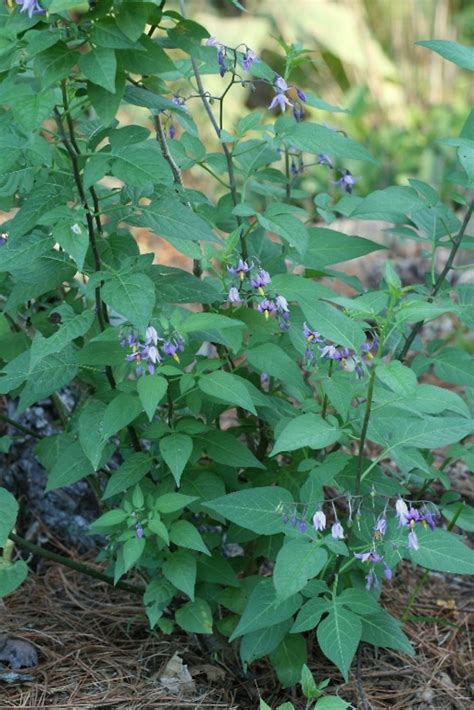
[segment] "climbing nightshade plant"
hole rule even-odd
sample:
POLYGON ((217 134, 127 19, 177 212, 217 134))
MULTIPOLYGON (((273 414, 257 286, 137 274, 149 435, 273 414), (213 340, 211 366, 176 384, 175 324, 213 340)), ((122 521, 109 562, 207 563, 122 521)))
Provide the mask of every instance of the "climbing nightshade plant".
MULTIPOLYGON (((346 679, 359 642, 414 653, 400 623, 379 604, 381 585, 394 583, 403 559, 430 570, 466 574, 474 570, 473 556, 461 536, 472 528, 472 511, 451 492, 447 464, 460 458, 472 466, 474 368, 465 333, 473 324, 474 286, 451 284, 458 251, 474 242, 468 226, 473 209, 474 112, 468 117, 459 137, 443 141, 458 150, 459 166, 451 176, 453 204, 442 204, 434 187, 417 180, 364 195, 357 165, 376 160, 362 146, 330 125, 330 112, 341 111, 293 82, 293 72, 305 51, 285 45, 286 69, 280 76, 245 43, 232 48, 191 19, 158 1, 108 0, 88 4, 64 0, 25 1, 0 6, 0 206, 7 214, 0 246, 0 392, 17 404, 12 433, 29 406, 51 397, 56 406, 66 388, 76 403, 70 410, 63 401, 56 432, 38 442, 35 455, 48 472, 48 491, 87 478, 104 511, 90 530, 104 536, 105 580, 141 594, 151 628, 221 635, 238 644, 243 667, 267 655, 284 687, 300 682, 310 634, 346 679), (384 219, 400 239, 416 239, 433 258, 424 283, 404 285, 388 260, 378 289, 368 289, 333 266, 383 248, 364 236, 347 236, 329 226, 340 215, 354 219, 384 219), (187 257, 190 268, 166 267, 138 249, 134 229, 145 228, 187 257), (229 93, 255 91, 262 83, 271 88, 269 106, 228 124, 225 109, 229 93), (421 339, 423 324, 449 313, 457 325, 454 337, 421 339), (339 281, 346 282, 354 295, 340 296, 339 281), (442 267, 435 256, 442 247, 449 254, 442 267), (124 121, 124 107, 135 123, 124 121)), ((50 554, 22 538, 14 528, 19 505, 6 489, 0 489, 0 594, 7 595, 23 582, 28 570, 18 551, 50 554)), ((471 49, 438 40, 422 43, 466 69, 472 69, 471 49)))

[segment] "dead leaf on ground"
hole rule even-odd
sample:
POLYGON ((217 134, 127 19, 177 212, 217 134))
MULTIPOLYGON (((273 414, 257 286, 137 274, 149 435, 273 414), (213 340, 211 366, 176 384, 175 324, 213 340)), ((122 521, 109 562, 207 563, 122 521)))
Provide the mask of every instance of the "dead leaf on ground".
POLYGON ((178 695, 193 694, 196 690, 194 682, 187 666, 176 652, 168 662, 159 678, 160 683, 168 690, 173 693, 178 695))

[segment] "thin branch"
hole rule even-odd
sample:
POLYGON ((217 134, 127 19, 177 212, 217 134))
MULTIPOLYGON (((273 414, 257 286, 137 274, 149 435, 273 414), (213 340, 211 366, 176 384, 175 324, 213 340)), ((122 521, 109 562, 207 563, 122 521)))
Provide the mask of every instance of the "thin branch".
POLYGON ((1 420, 7 423, 11 426, 28 435, 41 440, 43 436, 37 432, 12 419, 6 415, 0 412, 0 420, 1 420))
MULTIPOLYGON (((462 241, 470 220, 474 211, 474 200, 472 200, 466 213, 459 231, 453 242, 453 245, 445 265, 432 288, 428 301, 430 304, 441 288, 445 280, 448 273, 451 269, 457 252, 461 245, 462 241)), ((423 327, 425 321, 421 320, 415 324, 406 340, 404 346, 396 358, 403 362, 407 355, 413 342, 423 327)))
POLYGON ((104 582, 110 585, 132 593, 142 595, 145 590, 137 586, 124 582, 119 581, 115 583, 113 578, 108 576, 89 566, 41 547, 19 536, 15 533, 11 532, 9 538, 17 545, 35 555, 53 561, 104 582))

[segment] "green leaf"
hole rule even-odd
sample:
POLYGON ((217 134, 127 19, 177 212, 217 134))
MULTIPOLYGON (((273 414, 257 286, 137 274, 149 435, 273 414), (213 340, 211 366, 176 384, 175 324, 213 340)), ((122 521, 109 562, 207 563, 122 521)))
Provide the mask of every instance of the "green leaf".
POLYGON ((108 404, 104 413, 103 428, 104 426, 104 438, 107 439, 115 434, 132 422, 141 412, 141 406, 137 397, 126 393, 120 393, 108 404))
POLYGON ((362 591, 357 589, 352 589, 350 588, 345 590, 333 601, 337 604, 342 604, 358 615, 364 616, 376 614, 381 609, 374 597, 366 591, 362 591))
POLYGON ((178 610, 175 615, 175 620, 182 629, 190 633, 208 634, 212 634, 213 624, 212 612, 208 602, 197 597, 195 600, 187 603, 178 610))
POLYGON ((302 668, 306 662, 307 658, 306 639, 301 635, 287 635, 274 652, 270 654, 270 660, 275 670, 282 687, 286 688, 294 685, 300 680, 302 668))
POLYGON ((208 456, 216 462, 221 464, 238 468, 254 468, 265 469, 265 467, 252 453, 244 444, 237 439, 229 432, 214 431, 212 434, 199 435, 195 436, 195 442, 199 443, 208 456))
POLYGON ((52 0, 49 9, 49 13, 58 13, 75 8, 77 8, 80 4, 80 0, 52 0))
POLYGON ((120 11, 116 17, 117 24, 121 31, 132 41, 137 41, 143 33, 148 17, 148 7, 146 3, 131 0, 127 0, 120 6, 120 11))
POLYGON ((158 497, 155 502, 154 506, 158 512, 165 514, 172 513, 182 509, 199 499, 197 497, 185 495, 178 493, 168 493, 158 497))
MULTIPOLYGON (((94 313, 87 310, 77 314, 72 311, 64 313, 62 317, 62 323, 57 331, 48 338, 44 338, 38 331, 34 337, 30 351, 30 367, 34 368, 39 361, 52 354, 61 351, 72 341, 77 338, 81 337, 87 333, 95 319, 94 313)), ((61 312, 61 308, 54 312, 61 312)))
POLYGON ((401 651, 411 656, 415 656, 415 652, 408 639, 401 629, 401 623, 381 608, 378 613, 370 616, 364 617, 362 621, 362 626, 361 641, 384 648, 390 648, 401 651))
POLYGON ((259 214, 258 212, 257 219, 260 225, 267 231, 272 232, 282 237, 290 246, 295 247, 301 256, 305 254, 308 244, 308 231, 304 224, 296 218, 288 214, 280 214, 270 217, 259 214))
POLYGON ((28 567, 25 561, 19 560, 12 564, 6 563, 0 559, 0 598, 6 596, 16 590, 26 579, 28 572, 28 567))
POLYGON ((111 510, 104 513, 95 521, 91 525, 91 529, 100 531, 119 526, 121 526, 127 519, 129 515, 125 510, 119 508, 111 510))
POLYGON ((48 480, 46 488, 46 492, 70 485, 90 474, 93 472, 93 467, 84 452, 79 442, 73 442, 66 450, 62 452, 48 475, 48 480))
POLYGON ((92 399, 87 401, 79 417, 79 440, 84 453, 95 471, 98 468, 107 439, 104 433, 104 417, 106 406, 103 402, 92 399))
POLYGON ((118 151, 112 151, 111 173, 127 185, 139 188, 144 188, 149 185, 171 185, 173 180, 169 165, 162 155, 157 142, 151 140, 141 144, 126 145, 118 151))
POLYGON ((105 125, 109 125, 115 118, 117 112, 122 101, 125 87, 125 73, 118 71, 115 85, 115 93, 111 93, 100 86, 91 82, 87 82, 87 92, 93 107, 105 125))
POLYGON ((339 345, 347 347, 358 353, 362 344, 366 339, 365 333, 361 327, 334 307, 322 302, 316 302, 310 310, 304 306, 301 307, 310 327, 311 325, 326 338, 339 345))
POLYGON ((130 321, 139 331, 144 331, 150 322, 155 302, 154 284, 149 277, 144 274, 132 273, 124 274, 115 272, 106 283, 102 290, 102 297, 108 305, 130 321))
POLYGON ((323 653, 330 660, 338 667, 347 683, 349 669, 361 638, 362 628, 361 622, 358 616, 341 606, 333 606, 330 613, 319 625, 317 631, 318 642, 323 653))
POLYGON ((169 555, 162 568, 163 573, 166 579, 174 585, 178 589, 186 594, 192 600, 194 600, 194 592, 196 580, 196 559, 193 554, 183 551, 177 551, 169 555))
POLYGON ((219 370, 201 377, 198 382, 199 388, 205 393, 217 399, 233 405, 239 406, 247 410, 256 415, 257 413, 251 397, 242 379, 235 375, 219 370))
POLYGON ((12 494, 3 487, 0 490, 0 548, 4 547, 10 533, 14 526, 18 512, 18 503, 12 494))
POLYGON ((328 556, 326 550, 320 547, 313 542, 304 538, 302 539, 288 540, 278 552, 273 573, 273 580, 278 599, 283 600, 302 590, 306 585, 308 580, 316 576, 327 562, 328 556))
POLYGON ((463 350, 452 348, 448 348, 437 354, 434 363, 434 371, 437 377, 449 383, 456 384, 466 387, 474 387, 474 358, 463 350))
POLYGON ((474 550, 464 545, 460 538, 452 533, 441 529, 437 529, 432 531, 428 530, 417 531, 419 550, 409 552, 413 562, 429 569, 447 573, 460 574, 474 574, 474 550))
POLYGON ((386 407, 375 418, 370 420, 368 436, 371 440, 385 447, 387 453, 398 447, 429 448, 437 448, 453 444, 470 435, 474 430, 474 422, 469 419, 458 417, 441 417, 425 416, 421 419, 407 416, 401 417, 397 410, 386 407))
POLYGON ((276 597, 276 593, 271 579, 262 579, 255 587, 251 593, 242 616, 237 626, 229 640, 231 641, 247 633, 256 631, 260 629, 269 627, 281 622, 285 621, 291 617, 299 607, 301 602, 301 596, 298 594, 283 601, 279 602, 276 597))
POLYGON ((137 389, 140 401, 150 421, 152 421, 156 411, 157 406, 166 393, 168 385, 167 381, 165 378, 155 374, 142 376, 137 380, 137 389))
POLYGON ((326 696, 319 699, 316 704, 314 710, 344 710, 350 706, 351 704, 336 696, 326 696))
POLYGON ((178 520, 172 524, 169 533, 169 540, 178 546, 198 551, 210 556, 211 555, 200 534, 192 523, 186 520, 178 520))
POLYGON ((84 54, 80 54, 79 64, 81 71, 89 81, 102 87, 108 92, 115 93, 115 82, 117 66, 117 62, 114 50, 104 47, 97 47, 84 54))
POLYGON ((406 395, 414 394, 417 386, 417 378, 415 372, 398 361, 395 360, 388 363, 382 363, 376 367, 376 377, 391 390, 397 394, 406 395))
POLYGON ((133 453, 126 460, 117 470, 113 471, 112 475, 108 481, 102 499, 105 500, 132 487, 141 480, 152 468, 152 461, 151 457, 143 453, 133 453))
POLYGON ((309 228, 309 244, 303 259, 303 263, 306 267, 318 270, 322 270, 327 266, 340 263, 364 256, 375 251, 385 249, 383 245, 364 238, 352 235, 347 235, 338 231, 321 227, 309 228))
POLYGON ((51 236, 40 232, 34 232, 14 239, 9 238, 6 244, 2 247, 0 255, 0 271, 3 272, 12 269, 16 271, 20 270, 28 266, 40 256, 51 250, 53 243, 51 236))
POLYGON ((293 451, 301 448, 308 447, 315 449, 321 449, 331 445, 340 439, 342 432, 337 428, 327 423, 321 416, 312 413, 308 413, 296 417, 288 422, 280 432, 270 455, 273 456, 283 451, 293 451))
POLYGON ((94 25, 90 37, 93 44, 103 48, 118 49, 132 49, 136 51, 144 51, 144 48, 130 38, 119 29, 114 19, 110 16, 98 20, 94 25))
POLYGON ((376 161, 370 155, 364 147, 348 137, 325 126, 318 124, 305 122, 296 124, 290 134, 290 140, 298 148, 304 151, 316 154, 325 153, 338 158, 360 160, 375 163, 376 161))
POLYGON ((218 550, 210 558, 204 557, 199 558, 198 563, 198 576, 201 581, 234 587, 239 587, 240 583, 231 565, 226 559, 222 557, 218 550))
POLYGON ((242 638, 240 644, 240 657, 244 668, 255 660, 269 654, 276 649, 286 635, 291 625, 291 619, 282 622, 260 630, 246 634, 242 638))
POLYGON ((474 48, 465 46, 458 43, 446 40, 430 40, 428 41, 419 41, 415 43, 420 46, 427 47, 449 61, 454 63, 464 69, 474 71, 474 48))
POLYGON ((123 573, 124 573, 131 569, 138 561, 144 552, 146 540, 135 536, 124 543, 122 553, 124 562, 123 573))
POLYGON ((165 462, 170 469, 176 482, 179 487, 182 473, 192 453, 193 447, 193 441, 187 434, 174 433, 161 439, 159 443, 160 452, 165 462))
POLYGON ((265 343, 256 347, 247 350, 246 355, 248 363, 260 372, 266 372, 269 376, 278 378, 284 386, 296 389, 300 395, 305 389, 304 380, 296 362, 283 350, 275 344, 271 343, 265 343))
POLYGON ((58 42, 53 46, 40 53, 35 57, 34 64, 35 73, 40 76, 43 89, 55 84, 69 75, 71 69, 78 59, 78 53, 70 48, 63 42, 58 42))
POLYGON ((139 224, 151 229, 162 237, 177 240, 208 241, 219 242, 207 223, 190 209, 174 198, 168 196, 154 201, 142 209, 139 224))
MULTIPOLYGON (((62 352, 52 355, 38 363, 34 368, 29 368, 29 370, 25 375, 27 382, 21 394, 19 403, 17 409, 17 415, 26 410, 30 405, 49 396, 49 395, 67 385, 75 376, 78 370, 75 360, 75 354, 71 347, 66 347, 62 352)), ((0 380, 0 386, 3 381, 4 380, 0 380)))
POLYGON ((309 631, 315 629, 319 623, 321 617, 325 612, 329 611, 330 603, 324 599, 316 597, 307 601, 300 610, 291 629, 291 633, 309 631))
POLYGON ((292 499, 291 494, 285 489, 276 486, 247 489, 231 493, 209 502, 203 503, 203 507, 211 510, 242 527, 262 535, 270 535, 281 532, 283 527, 282 516, 284 505, 290 503, 292 499))

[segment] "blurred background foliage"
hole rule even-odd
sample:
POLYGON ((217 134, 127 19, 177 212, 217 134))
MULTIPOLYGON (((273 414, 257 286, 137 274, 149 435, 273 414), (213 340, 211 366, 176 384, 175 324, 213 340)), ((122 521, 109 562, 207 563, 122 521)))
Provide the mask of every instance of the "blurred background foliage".
MULTIPOLYGON (((443 176, 455 160, 455 149, 435 143, 438 138, 458 135, 467 116, 473 97, 473 88, 469 74, 424 48, 414 45, 417 40, 444 39, 472 45, 474 36, 474 2, 468 0, 241 0, 189 0, 186 4, 189 17, 201 23, 222 42, 232 47, 244 42, 270 66, 283 74, 285 53, 281 42, 306 48, 305 60, 292 72, 291 81, 331 104, 344 108, 348 113, 326 113, 310 107, 307 112, 312 119, 343 130, 364 144, 379 161, 377 165, 354 164, 350 166, 361 179, 356 190, 361 193, 393 184, 404 184, 407 177, 416 177, 439 187, 443 176)), ((258 84, 254 92, 236 87, 226 101, 226 115, 230 125, 249 108, 266 108, 272 96, 270 87, 258 84)), ((223 86, 214 76, 207 87, 219 94, 223 86)))

